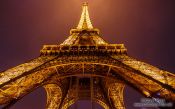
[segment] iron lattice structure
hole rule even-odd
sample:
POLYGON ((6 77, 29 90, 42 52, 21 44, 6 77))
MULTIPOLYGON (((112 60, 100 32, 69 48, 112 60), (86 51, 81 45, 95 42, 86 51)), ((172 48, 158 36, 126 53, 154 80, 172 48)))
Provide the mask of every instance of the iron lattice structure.
POLYGON ((9 108, 15 103, 26 95, 33 91, 39 87, 44 87, 47 93, 47 102, 46 109, 66 109, 78 100, 89 99, 99 104, 106 109, 125 109, 123 98, 123 92, 125 85, 129 85, 145 96, 152 98, 156 97, 160 98, 164 98, 169 101, 175 101, 175 74, 165 71, 155 67, 143 62, 137 60, 127 55, 127 50, 123 44, 110 44, 103 40, 100 36, 99 30, 93 27, 89 17, 88 8, 87 3, 84 3, 81 17, 77 28, 70 31, 70 35, 64 42, 59 45, 44 45, 41 51, 41 55, 37 58, 0 73, 0 104, 5 105, 4 109, 9 108))

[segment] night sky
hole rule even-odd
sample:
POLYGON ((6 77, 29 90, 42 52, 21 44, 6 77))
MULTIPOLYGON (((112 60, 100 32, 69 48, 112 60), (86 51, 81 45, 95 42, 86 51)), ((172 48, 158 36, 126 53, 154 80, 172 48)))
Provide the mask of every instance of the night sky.
MULTIPOLYGON (((90 17, 94 26, 100 29, 102 38, 110 43, 124 43, 128 50, 128 54, 133 57, 140 60, 151 64, 160 68, 171 72, 175 72, 175 48, 175 0, 87 0, 89 4, 90 17)), ((81 5, 86 0, 0 0, 0 71, 2 71, 23 63, 40 55, 39 51, 44 44, 59 44, 65 40, 69 35, 69 29, 77 27, 81 12, 81 5)), ((46 100, 45 92, 42 87, 25 97, 13 106, 12 109, 44 109, 46 100)), ((127 109, 135 109, 132 104, 139 101, 142 96, 130 87, 126 87, 125 94, 125 104, 127 109)), ((77 105, 82 109, 91 109, 88 107, 90 103, 86 101, 82 101, 77 105)))

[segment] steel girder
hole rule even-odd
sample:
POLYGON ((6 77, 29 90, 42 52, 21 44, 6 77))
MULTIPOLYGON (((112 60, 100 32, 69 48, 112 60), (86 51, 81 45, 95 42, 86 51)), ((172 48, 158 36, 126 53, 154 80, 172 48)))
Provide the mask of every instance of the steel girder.
MULTIPOLYGON (((10 104, 20 99, 37 88, 43 86, 44 86, 47 92, 48 100, 47 107, 52 106, 56 103, 60 102, 60 105, 63 105, 65 100, 67 96, 65 96, 71 92, 66 87, 64 88, 59 85, 53 85, 55 81, 61 80, 70 77, 74 76, 89 77, 98 77, 103 78, 103 80, 109 79, 110 80, 120 80, 123 82, 122 84, 127 84, 135 88, 141 93, 148 97, 152 97, 159 96, 171 101, 175 101, 175 75, 169 72, 161 70, 148 64, 138 61, 126 55, 102 56, 91 55, 89 56, 81 55, 83 56, 61 56, 55 57, 57 56, 49 57, 39 57, 36 61, 32 61, 28 63, 23 64, 12 69, 1 73, 1 77, 0 78, 1 82, 0 89, 0 104, 10 104), (51 96, 57 98, 57 100, 51 98, 51 96), (61 94, 67 91, 69 93, 61 94), (60 97, 62 94, 62 98, 60 97)), ((116 99, 114 92, 118 92, 112 89, 118 89, 119 85, 114 85, 120 83, 114 83, 113 87, 109 84, 105 85, 105 89, 110 91, 108 98, 112 100, 112 104, 116 109, 119 103, 115 103, 116 99)), ((120 101, 123 99, 121 94, 124 87, 124 85, 121 85, 120 92, 120 101)), ((106 106, 112 105, 109 103, 107 104, 103 102, 100 102, 101 106, 102 105, 106 104, 106 106)), ((65 82, 64 85, 69 83, 65 82)), ((70 102, 74 103, 75 100, 70 102)), ((122 101, 120 105, 123 105, 122 101)), ((54 107, 57 108, 58 106, 54 107)))

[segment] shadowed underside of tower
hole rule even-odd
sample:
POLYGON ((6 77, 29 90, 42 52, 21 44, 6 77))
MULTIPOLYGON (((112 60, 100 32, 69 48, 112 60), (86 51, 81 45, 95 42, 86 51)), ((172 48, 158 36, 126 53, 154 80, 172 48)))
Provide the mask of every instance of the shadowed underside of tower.
POLYGON ((41 55, 38 57, 32 60, 0 73, 0 104, 5 106, 4 109, 8 108, 19 100, 26 95, 30 93, 39 87, 44 87, 47 93, 47 102, 46 109, 66 109, 78 100, 82 100, 87 99, 100 104, 103 108, 108 109, 125 109, 123 98, 123 92, 125 85, 129 85, 142 94, 146 97, 153 98, 163 98, 169 101, 175 101, 175 76, 174 74, 160 69, 143 62, 137 60, 127 55, 127 50, 123 44, 110 44, 103 40, 98 29, 94 28, 91 22, 88 11, 88 4, 84 3, 82 8, 82 12, 80 20, 77 28, 70 31, 70 35, 64 42, 59 45, 44 45, 41 51, 41 55))

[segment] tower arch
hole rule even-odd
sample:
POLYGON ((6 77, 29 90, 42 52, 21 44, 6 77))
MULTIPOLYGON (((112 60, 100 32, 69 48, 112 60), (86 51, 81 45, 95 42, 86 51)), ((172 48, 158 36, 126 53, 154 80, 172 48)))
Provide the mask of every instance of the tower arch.
POLYGON ((44 45, 40 52, 40 56, 37 58, 15 67, 0 73, 0 105, 7 104, 4 109, 9 107, 26 95, 34 90, 39 87, 45 87, 47 94, 47 108, 66 108, 79 99, 88 99, 90 98, 103 106, 103 107, 113 109, 124 109, 123 96, 123 90, 125 85, 129 85, 147 97, 152 98, 157 97, 164 98, 170 101, 175 101, 175 75, 171 73, 137 60, 131 57, 127 54, 127 50, 123 44, 110 44, 103 40, 99 33, 98 29, 94 28, 91 23, 88 11, 88 3, 83 3, 83 9, 79 24, 76 29, 71 29, 69 37, 62 43, 58 45, 44 45))

